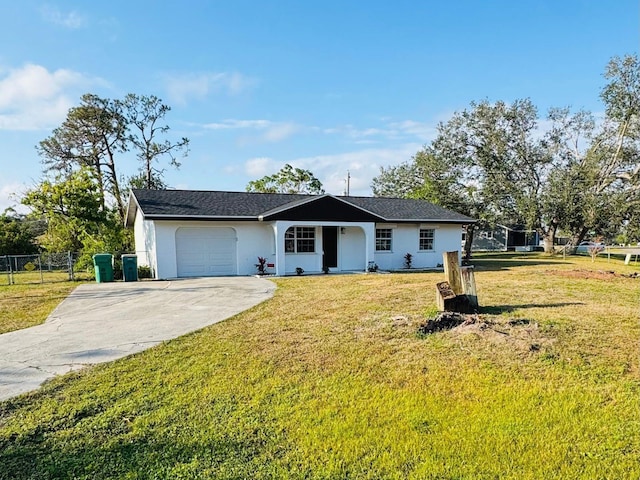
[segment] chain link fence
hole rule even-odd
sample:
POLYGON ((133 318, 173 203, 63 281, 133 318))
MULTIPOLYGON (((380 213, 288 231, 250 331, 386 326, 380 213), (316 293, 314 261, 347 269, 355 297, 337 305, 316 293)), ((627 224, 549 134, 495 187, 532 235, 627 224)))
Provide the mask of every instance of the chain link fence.
POLYGON ((0 256, 0 285, 25 284, 35 284, 49 282, 59 282, 90 279, 94 273, 85 271, 78 272, 74 268, 79 257, 78 253, 68 252, 62 253, 47 253, 31 255, 6 255, 0 256))

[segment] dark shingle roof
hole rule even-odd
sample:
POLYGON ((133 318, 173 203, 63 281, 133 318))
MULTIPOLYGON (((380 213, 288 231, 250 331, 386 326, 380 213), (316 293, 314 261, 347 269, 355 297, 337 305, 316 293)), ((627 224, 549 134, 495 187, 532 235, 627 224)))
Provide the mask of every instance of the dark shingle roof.
POLYGON ((379 197, 348 197, 344 198, 351 203, 364 209, 372 212, 384 218, 389 221, 404 221, 415 220, 419 221, 430 220, 435 220, 465 223, 474 222, 471 218, 423 200, 379 197))
MULTIPOLYGON (((197 218, 251 219, 255 220, 269 212, 286 210, 291 207, 313 201, 318 198, 330 196, 326 195, 316 196, 312 195, 211 191, 177 190, 154 190, 134 189, 130 198, 127 224, 132 225, 136 208, 141 210, 144 216, 151 219, 170 218, 199 219, 197 218)), ((436 221, 454 223, 471 223, 473 219, 422 200, 375 197, 335 197, 335 199, 346 202, 375 215, 383 221, 436 221)))

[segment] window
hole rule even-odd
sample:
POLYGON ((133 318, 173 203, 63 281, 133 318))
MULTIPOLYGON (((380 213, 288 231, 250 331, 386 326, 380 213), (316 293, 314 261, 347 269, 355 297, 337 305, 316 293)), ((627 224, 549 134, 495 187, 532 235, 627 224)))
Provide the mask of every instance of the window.
POLYGON ((315 227, 290 227, 285 233, 285 253, 315 253, 315 227))
POLYGON ((420 229, 419 238, 419 250, 434 250, 434 239, 435 229, 420 229))
POLYGON ((376 229, 376 251, 391 251, 392 243, 392 229, 384 228, 376 229))

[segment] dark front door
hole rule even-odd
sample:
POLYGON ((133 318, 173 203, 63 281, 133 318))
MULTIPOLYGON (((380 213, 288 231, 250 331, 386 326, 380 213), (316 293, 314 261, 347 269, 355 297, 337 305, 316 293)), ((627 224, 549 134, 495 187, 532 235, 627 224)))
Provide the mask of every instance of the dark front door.
POLYGON ((338 267, 337 257, 338 227, 325 227, 323 229, 323 239, 322 243, 323 247, 323 267, 336 268, 338 267))

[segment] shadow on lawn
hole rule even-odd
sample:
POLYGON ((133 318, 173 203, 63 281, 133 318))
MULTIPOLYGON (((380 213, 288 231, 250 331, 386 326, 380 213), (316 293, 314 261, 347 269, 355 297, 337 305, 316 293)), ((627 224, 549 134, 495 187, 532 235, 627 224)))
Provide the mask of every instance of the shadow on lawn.
POLYGON ((483 314, 499 315, 505 313, 510 313, 519 309, 542 308, 550 308, 570 306, 581 305, 585 304, 582 302, 559 302, 561 303, 538 304, 534 303, 530 304, 512 305, 483 306, 480 307, 480 313, 483 314))
POLYGON ((275 445, 269 441, 268 431, 240 432, 235 439, 221 434, 202 437, 178 425, 169 431, 154 431, 153 427, 141 434, 133 435, 123 419, 122 425, 113 425, 111 429, 97 429, 94 436, 103 436, 106 441, 101 445, 89 436, 91 442, 83 443, 80 435, 76 434, 71 442, 55 444, 55 437, 63 428, 37 425, 32 431, 16 433, 0 439, 0 480, 27 478, 57 479, 70 478, 196 478, 196 474, 206 472, 206 478, 214 478, 217 472, 234 472, 233 478, 249 478, 264 462, 263 453, 267 458, 275 456, 275 445))
POLYGON ((568 263, 559 259, 553 259, 537 256, 526 257, 516 256, 503 256, 472 258, 470 263, 478 271, 494 271, 507 270, 518 267, 544 265, 560 265, 568 263))

